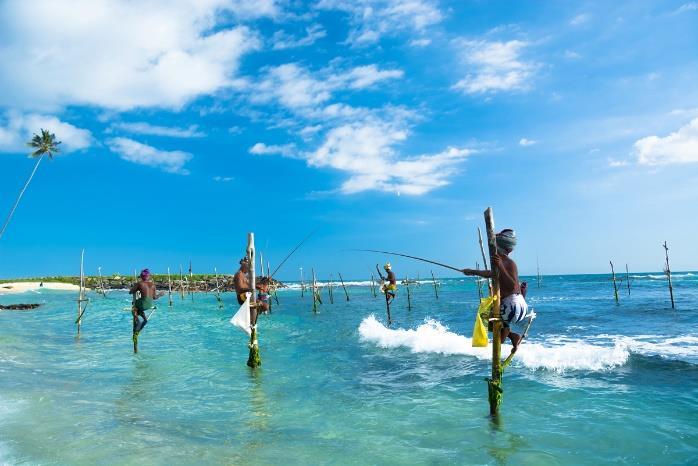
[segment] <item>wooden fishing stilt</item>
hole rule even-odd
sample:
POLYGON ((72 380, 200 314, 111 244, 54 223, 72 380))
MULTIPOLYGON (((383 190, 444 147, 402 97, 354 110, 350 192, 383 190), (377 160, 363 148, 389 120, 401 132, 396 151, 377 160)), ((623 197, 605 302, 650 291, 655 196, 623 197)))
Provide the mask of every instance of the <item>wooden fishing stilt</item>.
POLYGON ((257 331, 257 300, 256 283, 255 264, 256 262, 254 240, 254 233, 250 232, 248 235, 247 256, 249 260, 249 283, 252 291, 250 299, 250 320, 252 324, 252 331, 250 339, 249 348, 250 349, 247 364, 250 368, 255 368, 261 365, 261 358, 259 350, 257 331))
POLYGON ((216 298, 220 309, 221 308, 223 307, 223 303, 221 298, 220 295, 220 286, 216 267, 214 267, 215 280, 216 290, 216 298))
POLYGON ((194 296, 193 289, 195 285, 193 278, 192 262, 190 258, 189 271, 189 278, 187 282, 188 292, 192 301, 194 301, 194 296))
MULTIPOLYGON (((276 305, 279 305, 279 301, 277 292, 277 288, 274 284, 273 286, 273 281, 272 276, 270 272, 270 264, 271 263, 267 262, 267 276, 269 280, 269 284, 270 288, 273 292, 274 302, 275 300, 276 305)), ((270 302, 270 313, 271 311, 271 300, 270 302)))
POLYGON ((410 277, 406 276, 405 280, 407 295, 408 306, 408 310, 411 310, 411 298, 410 285, 409 278, 410 277))
POLYGON ((374 298, 378 297, 377 296, 375 281, 375 278, 373 274, 371 276, 371 290, 374 298))
POLYGON ((330 278, 328 284, 328 292, 330 303, 331 304, 333 304, 333 278, 332 274, 330 274, 330 278))
POLYGON ((631 293, 631 287, 629 274, 628 265, 626 262, 626 282, 628 293, 629 296, 631 293))
MULTIPOLYGON (((483 298, 483 290, 482 279, 478 278, 476 281, 476 285, 478 290, 478 298, 481 299, 483 298)), ((476 261, 476 270, 480 270, 479 266, 479 262, 476 261)))
POLYGON ((490 313, 490 320, 492 323, 492 365, 491 378, 486 379, 488 386, 488 396, 491 416, 497 416, 502 400, 503 393, 502 382, 501 353, 501 333, 502 323, 500 313, 500 295, 498 269, 496 263, 492 260, 497 253, 495 227, 494 218, 492 209, 488 207, 484 213, 488 243, 491 269, 492 274, 491 285, 492 295, 494 299, 490 313))
POLYGON ((669 262, 668 253, 669 248, 668 248, 666 240, 663 244, 663 248, 665 249, 665 265, 664 272, 667 277, 672 309, 675 309, 675 304, 674 300, 673 287, 669 262))
POLYGON ((82 317, 84 313, 83 306, 83 302, 87 300, 84 297, 84 249, 81 250, 80 268, 80 272, 79 293, 77 303, 77 318, 76 322, 77 326, 77 336, 80 337, 82 317))
POLYGON ((610 262, 609 260, 612 272, 612 279, 614 290, 614 295, 616 303, 619 303, 619 297, 618 288, 616 280, 616 277, 613 264, 611 260, 610 262))
POLYGON ((167 270, 168 280, 168 306, 171 307, 173 306, 172 295, 172 284, 170 272, 170 268, 168 266, 167 270))
POLYGON ((341 283, 341 284, 345 293, 346 299, 347 302, 348 300, 349 302, 350 298, 342 276, 340 272, 339 275, 338 273, 341 283))
POLYGON ((103 275, 102 277, 101 270, 101 266, 99 267, 98 268, 99 282, 99 286, 100 290, 99 293, 103 295, 102 296, 106 298, 106 290, 104 286, 103 275))
POLYGON ((300 270, 301 286, 301 298, 305 297, 304 296, 305 286, 303 278, 303 269, 301 266, 300 270))
POLYGON ((438 289, 437 284, 433 271, 431 271, 431 274, 434 288, 435 294, 436 299, 438 300, 439 298, 438 293, 438 289))
MULTIPOLYGON (((486 257, 483 244, 483 241, 480 228, 478 226, 478 234, 479 244, 483 261, 483 266, 484 270, 488 270, 488 266, 486 257)), ((489 292, 492 297, 493 294, 492 285, 491 283, 491 279, 487 280, 489 292)))
POLYGON ((181 300, 184 300, 184 285, 183 268, 181 263, 180 266, 180 294, 181 300))
MULTIPOLYGON (((536 260, 537 262, 537 288, 540 288, 541 286, 541 279, 539 263, 538 256, 536 260)), ((626 263, 626 267, 627 269, 627 265, 626 263)))
POLYGON ((319 312, 317 307, 319 299, 319 293, 317 289, 316 277, 315 276, 314 268, 311 268, 312 276, 312 290, 311 290, 313 297, 313 312, 315 313, 319 312))

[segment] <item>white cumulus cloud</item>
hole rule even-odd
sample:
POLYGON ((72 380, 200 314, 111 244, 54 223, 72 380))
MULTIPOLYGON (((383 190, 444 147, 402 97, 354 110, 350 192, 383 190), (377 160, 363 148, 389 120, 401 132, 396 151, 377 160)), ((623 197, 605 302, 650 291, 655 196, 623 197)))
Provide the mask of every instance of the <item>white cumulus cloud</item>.
POLYGON ((525 138, 521 138, 518 144, 524 147, 530 146, 535 144, 539 141, 532 140, 525 138))
POLYGON ((275 145, 268 145, 264 143, 255 143, 249 150, 249 152, 255 155, 280 155, 288 157, 292 157, 295 153, 295 144, 275 145))
POLYGON ((242 55, 259 46, 257 37, 245 26, 227 27, 217 22, 232 14, 242 17, 276 14, 275 2, 246 0, 179 0, 171 2, 152 0, 135 2, 122 0, 35 0, 30 2, 13 0, 0 3, 0 30, 4 39, 0 51, 0 105, 29 109, 49 109, 69 105, 90 105, 119 110, 147 107, 179 108, 199 96, 211 94, 234 84, 239 61, 242 55))
POLYGON ((694 163, 698 162, 698 119, 697 117, 676 131, 664 137, 656 136, 650 136, 642 138, 634 143, 634 152, 639 164, 646 165, 656 165, 677 164, 694 163))
POLYGON ((181 151, 164 151, 148 145, 141 143, 129 138, 118 137, 107 140, 107 144, 111 151, 117 154, 124 160, 138 164, 162 169, 165 172, 183 175, 188 175, 189 171, 183 167, 192 158, 192 154, 181 151))
POLYGON ((455 43, 462 49, 462 55, 465 62, 469 67, 469 73, 452 87, 468 94, 479 94, 518 90, 524 90, 530 87, 530 81, 535 70, 535 65, 525 61, 521 58, 521 53, 529 44, 523 41, 513 40, 505 42, 478 40, 460 40, 455 43))
POLYGON ((39 133, 42 128, 56 134, 56 139, 61 142, 59 149, 63 152, 67 152, 85 149, 91 146, 94 142, 91 132, 62 121, 54 116, 38 114, 23 114, 16 112, 8 112, 4 119, 0 118, 0 152, 29 152, 26 143, 34 133, 39 133))

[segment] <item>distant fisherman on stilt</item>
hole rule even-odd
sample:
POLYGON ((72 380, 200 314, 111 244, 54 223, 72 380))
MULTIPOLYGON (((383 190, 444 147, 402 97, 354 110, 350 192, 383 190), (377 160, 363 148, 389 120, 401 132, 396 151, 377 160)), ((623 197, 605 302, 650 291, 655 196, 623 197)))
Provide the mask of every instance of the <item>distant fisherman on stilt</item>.
POLYGON ((391 265, 388 261, 384 266, 386 273, 386 283, 382 284, 381 291, 386 293, 386 299, 389 305, 396 296, 397 289, 397 285, 396 276, 392 269, 391 265))
POLYGON ((154 301, 165 294, 157 294, 155 283, 151 279, 151 272, 146 267, 140 274, 140 280, 133 285, 129 293, 135 296, 140 292, 140 296, 135 299, 133 305, 132 310, 134 317, 134 335, 138 335, 148 322, 145 311, 156 307, 154 301))
MULTIPOLYGON (((516 263, 508 257, 516 245, 517 240, 514 230, 505 229, 496 235, 497 254, 493 258, 499 272, 499 282, 501 293, 501 301, 500 312, 503 323, 501 334, 501 342, 509 337, 513 346, 512 353, 516 352, 523 336, 511 331, 511 325, 520 323, 527 317, 528 307, 525 298, 527 286, 526 282, 519 283, 518 269, 516 263)), ((485 278, 492 278, 492 272, 487 270, 463 269, 462 272, 466 275, 473 275, 485 278)))

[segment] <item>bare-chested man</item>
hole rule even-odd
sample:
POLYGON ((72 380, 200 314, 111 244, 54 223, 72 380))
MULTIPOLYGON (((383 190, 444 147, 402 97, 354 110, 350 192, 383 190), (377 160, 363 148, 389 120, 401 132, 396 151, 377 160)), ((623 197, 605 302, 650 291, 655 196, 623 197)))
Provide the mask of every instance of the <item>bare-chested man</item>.
POLYGON ((386 271, 386 275, 385 280, 381 273, 381 278, 386 281, 381 288, 384 293, 386 293, 386 300, 389 305, 396 296, 397 288, 396 274, 392 270, 391 264, 389 262, 384 265, 384 270, 386 271))
MULTIPOLYGON (((510 229, 505 229, 496 235, 497 253, 492 260, 499 270, 499 281, 501 300, 500 312, 503 323, 503 327, 501 331, 501 341, 505 341, 508 336, 513 346, 512 353, 517 350, 522 338, 519 334, 511 332, 510 325, 524 321, 528 311, 528 306, 525 300, 526 283, 519 284, 519 279, 517 265, 509 256, 516 244, 515 232, 510 229)), ((474 275, 486 278, 492 278, 492 272, 488 270, 463 269, 464 275, 474 275)))
MULTIPOLYGON (((255 291, 251 289, 249 277, 250 267, 249 258, 245 257, 240 260, 240 267, 233 278, 233 283, 236 293, 238 303, 241 305, 247 300, 246 293, 251 293, 255 291)), ((256 326, 257 316, 257 310, 251 306, 251 324, 256 326)))
POLYGON ((150 278, 150 271, 146 267, 140 274, 140 280, 131 287, 130 292, 135 297, 138 292, 141 296, 134 300, 132 310, 134 318, 134 333, 139 333, 148 322, 145 311, 155 307, 154 301, 165 294, 163 293, 157 294, 155 283, 150 278), (139 318, 139 317, 142 317, 142 323, 139 318))

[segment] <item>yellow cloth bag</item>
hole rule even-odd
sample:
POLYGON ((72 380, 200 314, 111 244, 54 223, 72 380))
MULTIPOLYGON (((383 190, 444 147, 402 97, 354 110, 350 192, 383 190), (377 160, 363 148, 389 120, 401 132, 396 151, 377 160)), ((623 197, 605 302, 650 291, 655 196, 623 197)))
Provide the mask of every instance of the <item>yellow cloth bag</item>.
POLYGON ((482 321, 481 314, 486 313, 492 305, 494 301, 494 297, 482 298, 478 310, 476 314, 472 337, 472 347, 486 347, 488 344, 487 328, 482 321))

